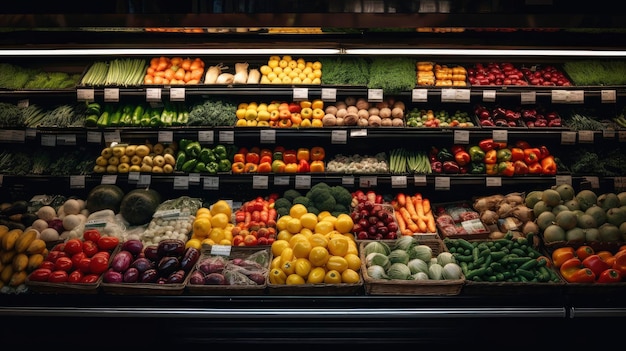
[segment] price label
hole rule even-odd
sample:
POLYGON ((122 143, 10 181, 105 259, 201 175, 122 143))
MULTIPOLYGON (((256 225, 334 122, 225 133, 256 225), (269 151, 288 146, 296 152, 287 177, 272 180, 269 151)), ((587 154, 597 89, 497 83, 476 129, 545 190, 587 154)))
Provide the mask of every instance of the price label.
POLYGON ((383 89, 368 89, 368 101, 371 102, 382 102, 384 96, 383 89))
POLYGON ((70 176, 70 188, 75 189, 84 189, 85 187, 85 176, 83 175, 74 175, 70 176))
POLYGON ((483 102, 495 102, 496 98, 496 90, 483 90, 483 92, 482 96, 483 102))
POLYGON ((601 102, 604 103, 615 103, 616 101, 616 90, 601 90, 601 102))
POLYGON ((584 103, 584 90, 577 90, 573 91, 570 91, 568 95, 568 102, 574 104, 580 104, 584 103))
POLYGON ((290 177, 288 176, 275 176, 274 179, 274 185, 279 186, 288 186, 290 181, 290 177))
POLYGON ((206 190, 219 190, 219 177, 209 176, 205 176, 203 179, 203 189, 206 190))
POLYGON ((575 132, 571 132, 567 131, 561 133, 561 144, 565 145, 569 145, 577 143, 576 142, 577 133, 575 132))
POLYGON ((10 130, 0 130, 0 140, 3 141, 11 142, 12 141, 11 137, 11 133, 10 130))
POLYGON ((569 101, 569 92, 565 90, 551 90, 551 99, 552 103, 568 103, 569 101))
POLYGON ((35 138, 37 134, 37 129, 35 128, 27 128, 26 131, 26 137, 31 138, 35 138))
POLYGON ((413 89, 412 92, 412 102, 427 102, 428 100, 428 89, 413 89))
POLYGON ((602 134, 603 132, 603 138, 608 139, 614 139, 615 137, 615 130, 613 129, 603 129, 602 134))
POLYGON ((501 187, 502 183, 502 181, 501 177, 486 177, 486 186, 489 187, 501 187))
POLYGON ((185 101, 186 95, 186 89, 182 87, 178 87, 176 88, 170 88, 170 101, 185 101))
POLYGON ((501 130, 493 130, 492 133, 492 138, 494 141, 495 142, 501 142, 508 143, 508 131, 503 129, 501 130))
POLYGON ((406 188, 407 186, 407 177, 405 176, 392 176, 391 178, 391 182, 392 188, 406 188))
POLYGON ((200 143, 207 144, 213 144, 214 142, 214 131, 212 130, 208 130, 206 131, 198 131, 198 139, 200 143))
POLYGON ((296 101, 306 100, 310 97, 309 96, 308 88, 294 88, 293 91, 293 100, 296 101))
POLYGON ((111 174, 109 175, 103 175, 101 180, 101 184, 107 184, 111 185, 112 184, 116 184, 117 180, 117 175, 115 174, 111 174))
POLYGON ((8 140, 15 142, 25 142, 26 138, 26 131, 24 130, 10 130, 10 132, 8 136, 8 140))
POLYGON ((90 143, 98 143, 98 144, 102 142, 102 133, 100 132, 88 131, 86 137, 87 142, 90 143))
POLYGON ((572 186, 572 176, 570 175, 556 175, 555 178, 555 185, 560 185, 564 184, 572 186))
POLYGON ((25 108, 29 106, 29 99, 20 99, 22 100, 18 100, 17 105, 18 108, 25 108))
POLYGON ((190 173, 188 176, 188 181, 189 185, 196 185, 200 184, 200 173, 190 173))
POLYGON ((334 144, 346 144, 347 142, 347 131, 345 130, 333 130, 331 133, 331 143, 334 144))
POLYGON ((268 187, 269 180, 267 176, 253 176, 253 189, 267 189, 268 187))
POLYGON ((469 103, 470 101, 471 93, 470 89, 456 89, 455 95, 456 95, 455 101, 457 102, 464 103, 469 103))
POLYGON ((66 145, 64 146, 71 145, 76 145, 76 135, 74 134, 61 134, 57 135, 57 144, 60 145, 66 145))
POLYGON ((189 178, 186 176, 175 176, 174 179, 173 184, 173 188, 177 190, 188 190, 189 186, 189 178))
POLYGON ((56 135, 48 134, 42 134, 41 137, 41 145, 44 146, 55 146, 56 144, 56 135))
POLYGON ((590 183, 591 188, 598 189, 600 188, 599 177, 595 176, 585 176, 583 177, 586 182, 590 183))
POLYGON ((310 189, 311 187, 311 176, 307 175, 296 175, 295 178, 295 188, 298 189, 310 189))
POLYGON ((593 143, 594 141, 594 131, 588 130, 582 130, 578 131, 578 142, 581 143, 593 143))
POLYGON ((158 133, 158 141, 162 143, 169 143, 173 142, 173 131, 169 131, 159 130, 158 133))
POLYGON ((234 142, 234 131, 219 131, 219 141, 225 144, 233 144, 234 142))
POLYGON ((377 187, 377 177, 373 176, 361 176, 359 179, 359 186, 365 188, 377 187))
POLYGON ((106 132, 103 133, 104 139, 106 144, 110 144, 114 142, 118 142, 118 144, 121 140, 119 129, 114 131, 106 132))
POLYGON ((94 101, 94 89, 77 89, 77 100, 80 101, 94 101))
POLYGON ((616 191, 622 191, 626 190, 626 177, 615 177, 614 180, 614 187, 616 191))
POLYGON ((225 256, 229 257, 231 253, 231 249, 233 247, 230 245, 211 245, 211 247, 210 251, 211 255, 225 256))
POLYGON ((465 130, 455 130, 454 133, 454 143, 457 144, 468 144, 470 135, 469 131, 465 130))
POLYGON ((343 186, 349 186, 347 187, 354 186, 355 182, 355 180, 353 176, 342 176, 341 181, 343 186))
POLYGON ((619 131, 618 134, 618 141, 621 142, 626 142, 626 131, 619 131))
POLYGON ((119 102, 119 98, 120 94, 119 88, 105 88, 104 91, 104 101, 107 102, 119 102))
POLYGON ((162 98, 162 89, 160 88, 147 88, 146 91, 146 101, 149 102, 160 102, 162 98))
POLYGON ((139 177, 139 178, 136 185, 138 187, 149 187, 151 183, 151 175, 149 174, 141 174, 139 177))
POLYGON ((445 88, 441 89, 441 102, 456 102, 456 89, 448 88, 445 88))
POLYGON ((276 141, 276 131, 272 129, 268 129, 270 130, 261 130, 260 133, 260 143, 263 144, 274 144, 276 141))
POLYGON ((414 175, 414 186, 426 186, 427 184, 427 177, 424 175, 414 175))
POLYGON ((526 91, 520 93, 520 100, 521 104, 535 104, 536 102, 536 92, 534 91, 526 91))
POLYGON ((450 178, 448 177, 435 177, 435 190, 450 190, 450 178))
POLYGON ((322 88, 321 93, 321 99, 324 101, 331 102, 335 102, 336 100, 337 90, 334 88, 322 88))
POLYGON ((355 137, 367 137, 368 133, 367 134, 367 129, 354 129, 350 131, 350 137, 354 138, 355 137))
POLYGON ((128 177, 128 181, 131 182, 138 182, 141 175, 140 172, 129 172, 128 177))

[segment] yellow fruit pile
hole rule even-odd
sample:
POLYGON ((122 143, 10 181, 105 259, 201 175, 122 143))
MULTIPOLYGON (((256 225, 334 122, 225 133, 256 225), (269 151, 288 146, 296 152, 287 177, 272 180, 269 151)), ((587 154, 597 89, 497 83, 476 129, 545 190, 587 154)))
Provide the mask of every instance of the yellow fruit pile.
POLYGON ((171 143, 167 145, 159 143, 153 145, 149 142, 141 145, 127 144, 118 144, 104 148, 101 153, 97 158, 93 169, 95 173, 107 173, 111 174, 135 172, 158 173, 173 173, 176 161, 174 156, 177 150, 177 143, 171 143))
POLYGON ((203 245, 232 245, 233 236, 231 231, 234 226, 231 219, 232 217, 232 209, 226 200, 217 200, 210 208, 204 207, 199 208, 195 214, 195 218, 192 224, 192 234, 190 238, 186 243, 186 247, 193 247, 197 249, 201 249, 203 245))
POLYGON ((28 274, 38 267, 44 259, 48 252, 44 240, 38 239, 39 233, 36 229, 29 229, 25 230, 17 229, 10 229, 6 226, 0 224, 0 287, 7 285, 11 287, 16 287, 24 283, 28 274))
POLYGON ((360 280, 360 273, 361 261, 358 254, 357 245, 351 233, 353 222, 350 216, 346 214, 341 214, 336 217, 327 212, 323 212, 318 215, 307 212, 306 207, 300 204, 291 206, 289 215, 281 216, 277 222, 278 236, 271 246, 273 257, 269 274, 270 283, 279 285, 306 284, 357 284, 360 280))
POLYGON ((322 70, 322 64, 318 61, 307 61, 302 58, 294 59, 288 55, 283 56, 271 56, 266 65, 262 65, 259 70, 261 74, 260 84, 321 84, 322 70))

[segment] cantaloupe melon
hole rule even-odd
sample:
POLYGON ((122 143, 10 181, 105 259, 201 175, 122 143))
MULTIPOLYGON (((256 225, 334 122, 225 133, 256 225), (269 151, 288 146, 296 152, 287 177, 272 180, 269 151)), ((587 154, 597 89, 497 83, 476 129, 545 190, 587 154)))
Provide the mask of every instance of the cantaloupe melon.
POLYGON ((537 217, 536 221, 538 226, 540 230, 544 231, 549 226, 554 224, 556 218, 555 214, 549 211, 544 211, 546 212, 543 212, 537 217))
POLYGON ((553 225, 550 225, 544 230, 543 235, 544 241, 547 243, 551 243, 561 241, 565 241, 566 239, 565 230, 559 226, 555 224, 551 224, 553 225))
POLYGON ((561 199, 563 202, 568 201, 573 199, 575 195, 575 191, 573 187, 571 185, 567 184, 561 184, 557 186, 556 186, 555 190, 560 194, 561 199))
POLYGON ((577 225, 577 218, 575 214, 571 211, 567 210, 564 210, 555 215, 555 223, 565 230, 568 230, 576 227, 577 225))
POLYGON ((614 193, 604 193, 600 195, 599 195, 596 201, 597 205, 599 206, 606 211, 612 208, 618 207, 621 206, 619 197, 614 193))
POLYGON ((599 237, 600 241, 607 242, 616 242, 622 240, 622 236, 619 227, 609 223, 603 223, 598 229, 600 234, 599 237))
POLYGON ((596 205, 593 205, 586 210, 585 213, 591 215, 595 220, 598 227, 605 223, 606 221, 606 212, 600 207, 596 205))
POLYGON ((528 208, 533 209, 533 208, 537 202, 541 200, 542 192, 542 191, 535 190, 528 193, 525 198, 525 203, 528 208))
POLYGON ((579 227, 584 229, 593 228, 597 228, 598 226, 596 221, 594 217, 589 214, 583 213, 582 215, 578 216, 577 225, 579 227))
POLYGON ((597 228, 587 228, 589 229, 584 229, 585 233, 585 240, 587 243, 599 241, 600 240, 600 236, 599 231, 597 228))
POLYGON ((541 200, 548 206, 554 207, 555 206, 559 205, 561 202, 561 197, 559 193, 554 189, 547 189, 542 192, 542 196, 541 200))
POLYGON ((581 210, 585 211, 590 207, 594 205, 596 205, 597 200, 597 196, 593 191, 586 189, 580 191, 576 194, 575 198, 578 202, 581 210))
POLYGON ((575 227, 566 231, 565 236, 566 236, 566 240, 572 242, 585 242, 586 238, 585 230, 581 228, 575 227))

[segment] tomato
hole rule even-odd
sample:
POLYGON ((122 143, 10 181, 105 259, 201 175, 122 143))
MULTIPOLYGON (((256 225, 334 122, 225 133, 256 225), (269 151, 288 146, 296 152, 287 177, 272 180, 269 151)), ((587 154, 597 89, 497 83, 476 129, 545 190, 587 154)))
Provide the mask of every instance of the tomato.
POLYGON ((239 234, 238 234, 233 237, 232 246, 242 246, 243 244, 244 236, 239 234))
POLYGON ((55 270, 59 270, 67 272, 71 271, 73 268, 73 263, 71 258, 67 257, 59 257, 55 262, 55 270))
POLYGON ((74 267, 77 267, 80 260, 88 256, 83 252, 80 252, 71 256, 71 260, 72 262, 74 267))
POLYGON ((40 268, 48 269, 51 271, 55 269, 55 266, 54 262, 46 260, 42 262, 41 262, 39 266, 37 267, 40 268))
POLYGON ((88 274, 84 275, 80 282, 81 283, 96 283, 100 277, 99 275, 95 274, 88 274))
POLYGON ((91 258, 86 257, 82 259, 81 259, 76 266, 77 269, 84 273, 89 273, 90 271, 91 258))
POLYGON ((249 234, 244 237, 244 245, 247 246, 256 246, 258 242, 258 241, 257 237, 251 234, 249 234))
POLYGON ((29 280, 34 281, 45 282, 46 280, 47 282, 49 277, 52 272, 52 270, 48 268, 41 268, 41 267, 32 271, 30 275, 29 276, 29 280))
POLYGON ((60 257, 68 257, 68 255, 65 251, 61 251, 53 250, 54 251, 50 251, 46 257, 46 261, 49 261, 54 262, 60 257))
POLYGON ((111 258, 110 257, 110 253, 107 251, 98 251, 96 254, 91 257, 93 259, 94 257, 101 256, 106 258, 107 259, 111 258))
POLYGON ((99 250, 99 248, 96 242, 89 240, 87 240, 82 243, 82 249, 86 256, 87 257, 91 257, 96 254, 99 250))
POLYGON ((101 255, 96 255, 91 258, 91 261, 89 267, 90 272, 96 274, 101 274, 105 272, 108 268, 109 264, 109 259, 101 255))
POLYGON ((65 271, 59 270, 58 270, 51 272, 51 273, 48 278, 48 282, 58 283, 67 282, 68 278, 68 273, 65 271))
POLYGON ((259 237, 257 240, 257 245, 269 245, 269 239, 266 237, 259 237))
POLYGON ((101 236, 101 234, 98 229, 88 229, 83 232, 83 239, 86 241, 91 241, 95 243, 97 243, 101 236))
POLYGON ((119 240, 117 237, 111 236, 102 236, 97 242, 97 244, 100 250, 111 250, 115 248, 119 244, 119 240))
POLYGON ((50 251, 64 251, 65 243, 66 242, 61 242, 63 243, 59 243, 54 246, 53 247, 50 251))
POLYGON ((66 241, 65 244, 64 252, 65 252, 70 256, 71 256, 77 253, 82 252, 82 242, 80 239, 74 238, 66 241))
POLYGON ((67 281, 70 283, 80 283, 84 275, 82 274, 84 273, 77 269, 69 273, 67 281))

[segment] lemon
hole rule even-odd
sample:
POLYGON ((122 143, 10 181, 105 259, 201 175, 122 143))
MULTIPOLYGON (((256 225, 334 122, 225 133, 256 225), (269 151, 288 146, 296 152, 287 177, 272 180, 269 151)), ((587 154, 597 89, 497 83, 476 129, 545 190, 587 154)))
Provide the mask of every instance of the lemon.
POLYGON ((332 214, 328 211, 321 211, 318 215, 318 221, 321 221, 324 217, 329 216, 332 214))
POLYGON ((332 222, 322 220, 316 224, 314 231, 316 233, 327 234, 334 230, 334 226, 332 222))
POLYGON ((318 222, 317 217, 314 213, 306 213, 299 217, 300 221, 303 227, 312 230, 314 229, 318 222))
POLYGON ((300 218, 300 217, 308 212, 307 208, 302 204, 295 204, 291 206, 289 213, 290 216, 294 218, 300 218))
POLYGON ((212 228, 210 232, 208 237, 215 242, 218 243, 225 239, 224 230, 221 228, 212 228))
POLYGON ((202 245, 201 243, 202 243, 201 239, 197 238, 192 238, 187 241, 185 245, 186 248, 191 247, 200 250, 202 245))
POLYGON ((353 284, 359 283, 360 279, 360 276, 358 272, 352 269, 348 268, 341 273, 341 279, 342 283, 353 284))
POLYGON ((294 285, 305 284, 305 281, 303 277, 295 273, 293 273, 288 276, 286 280, 286 285, 294 285))
POLYGON ((276 237, 278 239, 284 240, 286 241, 290 241, 291 237, 295 234, 290 233, 287 229, 282 229, 284 230, 279 231, 276 237))
POLYGON ((209 234, 212 228, 212 223, 210 218, 202 217, 201 217, 194 220, 192 225, 193 235, 200 238, 206 238, 209 234))
POLYGON ((309 239, 312 245, 312 247, 315 247, 320 246, 326 248, 328 244, 328 240, 325 236, 324 234, 318 233, 314 233, 309 239))
POLYGON ((223 229, 227 227, 227 226, 230 222, 230 216, 227 215, 223 213, 216 213, 211 217, 210 221, 212 228, 219 228, 223 229))
POLYGON ((205 214, 209 214, 210 216, 210 209, 205 207, 201 207, 196 211, 195 216, 197 217, 201 216, 205 214))
POLYGON ((287 222, 287 226, 286 228, 290 233, 295 234, 299 233, 302 228, 302 223, 301 225, 300 219, 296 218, 292 218, 287 222))
POLYGON ((353 270, 355 271, 359 271, 361 266, 361 261, 360 257, 356 254, 352 253, 347 253, 344 257, 348 264, 348 268, 353 270))
POLYGON ((272 253, 274 257, 280 257, 282 253, 285 248, 290 248, 290 246, 289 241, 281 239, 278 239, 273 242, 271 246, 272 253))
POLYGON ((342 233, 351 233, 353 229, 354 225, 354 223, 350 215, 346 214, 341 214, 337 216, 337 219, 334 226, 336 230, 342 233))

